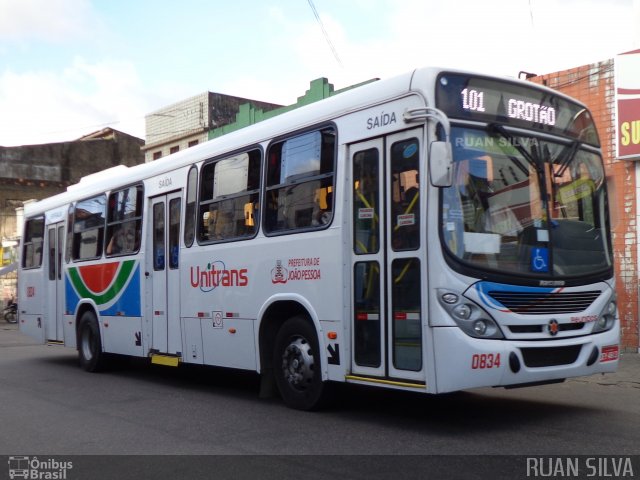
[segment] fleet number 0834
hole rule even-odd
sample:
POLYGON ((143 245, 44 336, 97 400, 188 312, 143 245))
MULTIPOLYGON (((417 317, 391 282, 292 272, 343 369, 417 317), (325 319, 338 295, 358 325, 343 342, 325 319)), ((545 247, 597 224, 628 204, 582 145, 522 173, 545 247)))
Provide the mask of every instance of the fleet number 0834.
POLYGON ((472 369, 483 369, 500 368, 501 362, 500 353, 489 353, 485 354, 474 354, 472 357, 472 369))

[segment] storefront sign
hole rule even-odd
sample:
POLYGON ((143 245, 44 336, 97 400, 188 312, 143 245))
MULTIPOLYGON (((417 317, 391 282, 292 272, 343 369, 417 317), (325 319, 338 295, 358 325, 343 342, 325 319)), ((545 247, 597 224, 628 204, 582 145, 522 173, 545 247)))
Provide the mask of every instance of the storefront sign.
POLYGON ((617 138, 618 158, 640 160, 640 49, 616 56, 616 93, 617 115, 617 138))

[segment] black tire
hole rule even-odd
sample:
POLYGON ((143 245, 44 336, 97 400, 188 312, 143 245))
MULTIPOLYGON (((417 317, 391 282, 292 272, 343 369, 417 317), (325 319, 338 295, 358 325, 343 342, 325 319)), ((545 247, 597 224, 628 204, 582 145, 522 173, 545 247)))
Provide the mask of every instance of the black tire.
POLYGON ((15 311, 11 311, 11 310, 4 313, 4 320, 8 323, 13 324, 17 323, 17 312, 15 311))
POLYGON ((103 370, 106 362, 106 354, 103 352, 99 327, 95 314, 91 311, 87 311, 82 314, 80 319, 78 331, 78 349, 79 361, 81 368, 88 372, 97 372, 103 370))
POLYGON ((325 403, 327 398, 327 385, 322 381, 321 370, 321 360, 316 331, 311 322, 305 316, 296 316, 287 320, 280 329, 276 337, 274 355, 274 372, 277 386, 283 400, 288 407, 300 410, 315 410, 322 407, 325 403))

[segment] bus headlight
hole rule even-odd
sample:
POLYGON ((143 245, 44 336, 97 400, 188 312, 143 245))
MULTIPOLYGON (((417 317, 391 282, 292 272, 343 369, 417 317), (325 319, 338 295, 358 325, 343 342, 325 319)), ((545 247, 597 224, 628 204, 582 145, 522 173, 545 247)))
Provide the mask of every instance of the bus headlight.
POLYGON ((463 332, 472 337, 479 338, 503 339, 504 337, 498 325, 484 309, 474 302, 450 291, 438 289, 438 299, 440 303, 453 319, 463 332))
POLYGON ((456 317, 462 320, 467 320, 470 318, 472 311, 471 307, 467 304, 458 304, 453 308, 453 312, 456 317))
POLYGON ((617 311, 617 307, 615 299, 611 299, 606 306, 598 318, 593 328, 592 333, 597 333, 609 330, 614 327, 617 311))
POLYGON ((486 320, 481 319, 474 322, 473 327, 475 332, 480 336, 486 335, 485 334, 487 330, 487 325, 485 321, 486 320))

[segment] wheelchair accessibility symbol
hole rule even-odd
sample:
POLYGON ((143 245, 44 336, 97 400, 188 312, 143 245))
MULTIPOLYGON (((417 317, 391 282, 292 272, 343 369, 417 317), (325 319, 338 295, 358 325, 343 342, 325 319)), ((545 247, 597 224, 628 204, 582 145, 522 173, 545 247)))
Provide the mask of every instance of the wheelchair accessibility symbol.
POLYGON ((547 248, 533 248, 531 252, 531 270, 534 272, 549 272, 548 261, 549 256, 547 248))

